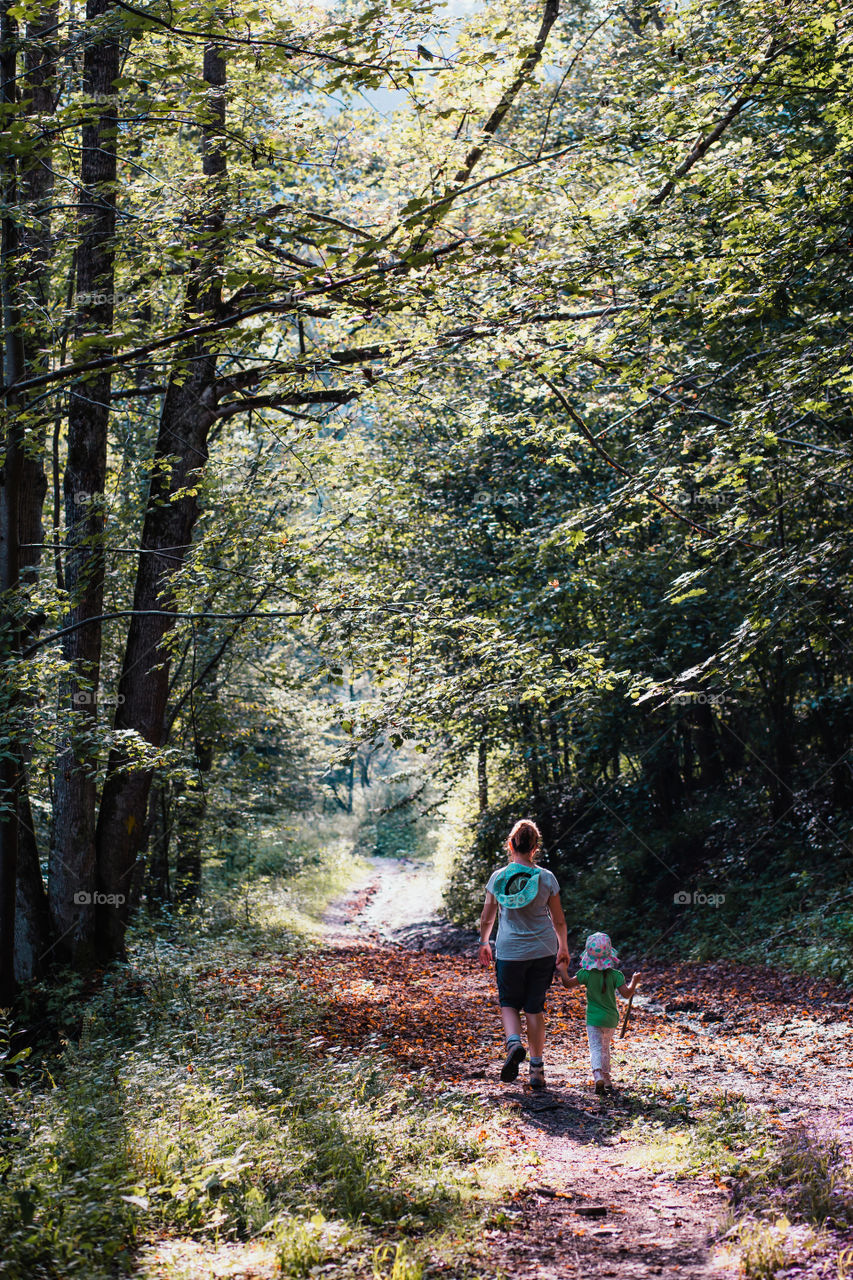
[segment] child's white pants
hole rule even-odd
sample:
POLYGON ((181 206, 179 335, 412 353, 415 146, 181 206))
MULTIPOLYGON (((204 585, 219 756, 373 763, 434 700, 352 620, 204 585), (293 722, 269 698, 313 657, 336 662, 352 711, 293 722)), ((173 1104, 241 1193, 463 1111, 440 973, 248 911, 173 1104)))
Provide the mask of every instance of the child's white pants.
POLYGON ((610 1055, 611 1045, 614 1034, 614 1028, 600 1027, 587 1025, 587 1031, 592 1071, 600 1071, 607 1077, 610 1073, 610 1055))

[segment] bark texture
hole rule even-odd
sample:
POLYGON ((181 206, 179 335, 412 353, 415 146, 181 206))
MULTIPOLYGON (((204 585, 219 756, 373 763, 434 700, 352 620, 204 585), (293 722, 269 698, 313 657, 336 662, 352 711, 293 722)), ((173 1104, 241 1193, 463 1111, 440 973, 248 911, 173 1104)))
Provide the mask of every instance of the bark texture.
MULTIPOLYGON (((187 559, 199 510, 191 484, 206 467, 208 435, 216 413, 216 353, 202 337, 183 349, 170 378, 161 414, 134 596, 134 613, 128 634, 115 721, 117 730, 131 730, 156 748, 165 742, 170 656, 164 643, 174 624, 169 617, 144 615, 145 611, 169 609, 173 605, 172 581, 187 559)), ((111 751, 99 817, 97 836, 99 889, 108 900, 98 906, 97 943, 101 958, 122 955, 129 907, 129 885, 148 834, 148 804, 154 770, 137 766, 121 748, 111 751)), ((210 46, 204 54, 204 77, 208 88, 202 159, 207 191, 197 216, 202 254, 195 266, 187 298, 187 319, 215 311, 221 300, 220 269, 226 160, 222 141, 225 119, 226 64, 219 50, 210 46)))
MULTIPOLYGON (((84 968, 94 959, 94 921, 96 784, 94 772, 97 761, 95 699, 99 680, 102 630, 99 621, 79 627, 64 638, 64 656, 71 672, 64 689, 70 726, 60 745, 55 781, 53 825, 49 866, 49 894, 57 957, 84 968)), ((78 202, 77 298, 76 337, 82 338, 110 332, 113 322, 117 111, 112 97, 119 72, 119 49, 112 0, 87 0, 83 75, 85 91, 98 101, 96 112, 82 127, 81 189, 78 202)), ((104 497, 111 374, 106 369, 71 387, 68 422, 68 452, 64 479, 66 552, 64 570, 69 602, 68 624, 95 619, 103 612, 104 566, 104 497)))

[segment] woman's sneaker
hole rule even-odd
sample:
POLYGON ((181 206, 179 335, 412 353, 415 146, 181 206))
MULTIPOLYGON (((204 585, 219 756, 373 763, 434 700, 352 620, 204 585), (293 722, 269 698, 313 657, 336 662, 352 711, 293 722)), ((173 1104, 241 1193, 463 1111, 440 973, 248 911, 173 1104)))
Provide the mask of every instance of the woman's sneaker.
POLYGON ((531 1089, 536 1090, 542 1090, 546 1088, 544 1065, 539 1064, 533 1065, 532 1063, 530 1067, 529 1082, 531 1089))
POLYGON ((500 1074, 501 1081, 507 1083, 516 1080, 519 1070, 519 1065, 527 1057, 526 1052, 520 1041, 513 1041, 508 1044, 507 1053, 500 1074))

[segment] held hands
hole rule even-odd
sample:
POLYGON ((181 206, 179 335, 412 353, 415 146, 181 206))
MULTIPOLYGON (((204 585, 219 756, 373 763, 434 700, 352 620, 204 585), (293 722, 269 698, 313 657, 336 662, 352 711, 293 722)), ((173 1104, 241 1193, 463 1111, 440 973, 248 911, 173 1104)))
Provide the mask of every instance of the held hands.
POLYGON ((580 986, 580 984, 574 976, 570 976, 568 970, 568 964, 566 959, 562 964, 558 963, 556 967, 556 971, 559 977, 561 984, 568 989, 572 989, 580 986))

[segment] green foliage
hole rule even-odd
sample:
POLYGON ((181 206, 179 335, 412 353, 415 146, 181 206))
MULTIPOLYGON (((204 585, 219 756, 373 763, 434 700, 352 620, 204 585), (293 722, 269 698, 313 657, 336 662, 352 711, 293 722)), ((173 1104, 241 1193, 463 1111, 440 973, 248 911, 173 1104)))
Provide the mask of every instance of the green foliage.
POLYGON ((738 1095, 726 1093, 690 1108, 686 1095, 674 1098, 652 1088, 651 1097, 644 1100, 643 1116, 633 1121, 632 1132, 646 1147, 646 1158, 657 1167, 670 1169, 678 1176, 708 1176, 730 1187, 729 1225, 722 1239, 736 1247, 739 1264, 749 1280, 770 1280, 779 1271, 800 1262, 821 1245, 820 1231, 845 1231, 853 1220, 853 1169, 837 1140, 800 1125, 782 1132, 765 1111, 738 1095))
POLYGON ((422 1280, 424 1272, 422 1264, 408 1253, 405 1242, 399 1242, 394 1249, 386 1245, 379 1248, 374 1252, 373 1265, 374 1280, 422 1280))
POLYGON ((741 1096, 727 1093, 715 1096, 707 1106, 696 1112, 685 1093, 674 1096, 667 1090, 657 1089, 652 1085, 644 1102, 642 1115, 633 1121, 632 1132, 647 1146, 652 1163, 672 1169, 678 1174, 711 1176, 718 1180, 735 1178, 760 1165, 774 1144, 773 1131, 764 1112, 747 1103, 741 1096))
POLYGON ((280 1217, 275 1221, 274 1230, 277 1243, 277 1259, 283 1275, 298 1280, 310 1275, 313 1268, 339 1257, 347 1251, 350 1239, 346 1225, 341 1223, 328 1223, 319 1211, 307 1221, 300 1218, 280 1217))
MULTIPOLYGON (((846 977, 845 946, 809 939, 810 920, 850 877, 850 655, 839 642, 850 606, 850 513, 844 485, 851 417, 844 317, 849 297, 849 24, 839 6, 727 7, 696 0, 643 25, 575 9, 555 36, 554 57, 573 69, 557 95, 544 75, 507 126, 520 154, 535 154, 546 118, 550 144, 568 158, 478 189, 476 204, 453 206, 444 225, 470 237, 466 263, 422 282, 419 365, 371 391, 371 414, 331 457, 329 475, 362 504, 339 547, 353 593, 394 603, 381 628, 354 616, 327 626, 344 660, 370 666, 376 689, 347 726, 365 739, 391 721, 403 740, 425 744, 449 784, 466 788, 478 755, 487 757, 489 810, 474 815, 448 895, 453 915, 468 922, 511 820, 527 812, 544 830, 546 859, 565 886, 573 931, 594 918, 634 946, 652 945, 663 932, 685 955, 725 954, 736 916, 755 945, 793 920, 804 937, 795 960, 846 977), (679 911, 673 895, 684 890, 725 896, 718 912, 679 911), (441 359, 432 354, 447 313, 464 318, 441 359), (807 868, 814 897, 798 915, 793 873, 807 868)), ((405 138, 426 167, 441 130, 424 112, 405 138)))
POLYGON ((709 1110, 690 1131, 688 1141, 682 1152, 682 1167, 686 1173, 703 1173, 718 1177, 733 1177, 748 1167, 756 1166, 765 1160, 768 1149, 772 1144, 772 1130, 764 1113, 739 1096, 726 1094, 716 1099, 709 1110))

